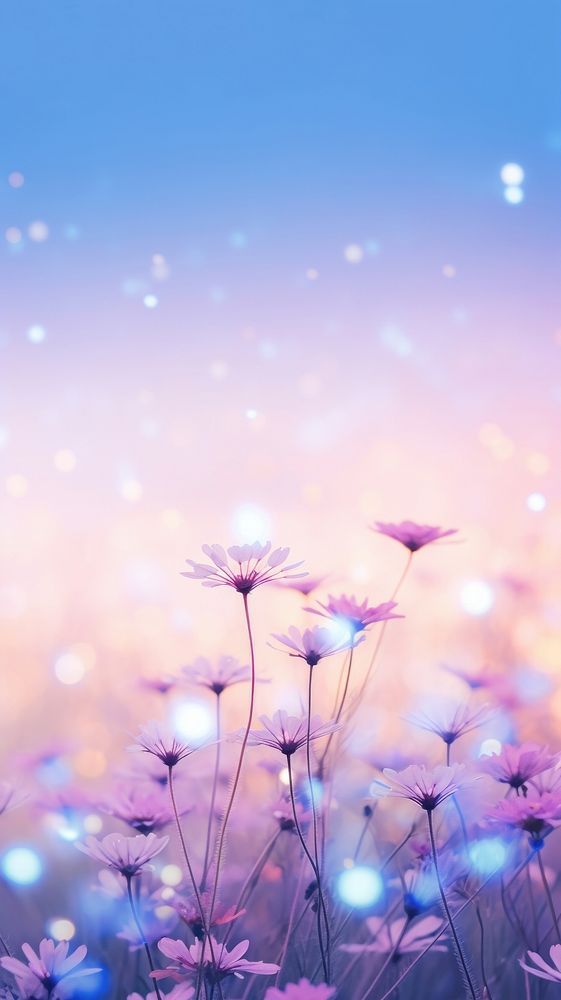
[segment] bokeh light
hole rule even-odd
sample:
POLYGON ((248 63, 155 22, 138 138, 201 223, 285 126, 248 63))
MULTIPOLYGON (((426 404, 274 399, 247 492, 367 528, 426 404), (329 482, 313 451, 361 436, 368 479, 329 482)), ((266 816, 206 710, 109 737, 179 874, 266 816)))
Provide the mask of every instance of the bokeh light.
POLYGON ((0 860, 0 866, 5 879, 15 884, 25 886, 34 884, 41 878, 43 871, 43 865, 39 854, 31 848, 26 846, 15 846, 5 851, 0 860))
POLYGON ((351 907, 359 909, 372 907, 381 897, 383 890, 383 880, 379 873, 376 869, 362 865, 358 865, 341 872, 337 879, 337 893, 342 902, 351 907))

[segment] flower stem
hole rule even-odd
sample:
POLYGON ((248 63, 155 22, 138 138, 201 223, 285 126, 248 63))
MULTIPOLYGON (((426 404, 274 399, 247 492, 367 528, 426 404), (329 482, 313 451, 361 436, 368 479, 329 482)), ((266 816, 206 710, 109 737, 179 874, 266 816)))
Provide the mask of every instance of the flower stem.
POLYGON ((313 667, 309 667, 308 681, 307 729, 306 751, 307 773, 312 810, 314 855, 315 865, 320 906, 318 910, 318 934, 321 934, 321 920, 320 907, 324 915, 326 936, 325 944, 327 959, 326 980, 329 984, 329 960, 330 942, 329 923, 324 895, 323 894, 318 845, 318 827, 315 797, 311 766, 311 741, 310 736, 311 724, 313 667))
POLYGON ((561 940, 561 933, 552 895, 546 875, 541 855, 541 850, 537 850, 538 863, 542 880, 548 903, 552 916, 557 936, 557 940, 561 940))
POLYGON ((402 929, 379 971, 375 977, 361 997, 360 1000, 366 1000, 371 994, 373 990, 396 955, 400 945, 409 926, 410 918, 407 918, 402 929))
POLYGON ((445 893, 439 868, 436 844, 433 827, 432 810, 427 810, 429 833, 434 867, 440 894, 442 902, 460 961, 468 988, 473 1000, 477 1000, 477 995, 457 933, 445 893))
MULTIPOLYGON (((339 723, 340 718, 344 707, 348 692, 352 668, 354 647, 351 647, 347 663, 347 668, 345 676, 345 681, 341 698, 335 717, 335 723, 339 723)), ((330 732, 327 742, 319 762, 319 772, 323 774, 323 766, 328 754, 335 732, 330 732)))
POLYGON ((317 916, 318 938, 324 972, 327 982, 328 976, 328 963, 323 940, 323 936, 321 926, 321 916, 323 912, 326 928, 326 934, 328 931, 328 920, 324 902, 320 887, 320 876, 317 864, 307 845, 298 820, 295 800, 291 760, 291 756, 287 755, 287 763, 289 782, 289 788, 293 813, 296 830, 305 854, 312 868, 317 883, 318 895, 318 907, 317 916))
MULTIPOLYGON (((151 952, 144 933, 136 908, 133 897, 131 886, 131 875, 126 876, 128 898, 133 918, 146 953, 149 966, 151 972, 155 972, 155 967, 152 959, 151 952)), ((153 980, 154 987, 158 1000, 162 1000, 161 995, 157 981, 153 980)))
POLYGON ((203 868, 201 880, 201 892, 205 889, 208 872, 212 828, 213 824, 220 765, 221 741, 220 692, 216 696, 216 750, 212 789, 209 812, 203 868))

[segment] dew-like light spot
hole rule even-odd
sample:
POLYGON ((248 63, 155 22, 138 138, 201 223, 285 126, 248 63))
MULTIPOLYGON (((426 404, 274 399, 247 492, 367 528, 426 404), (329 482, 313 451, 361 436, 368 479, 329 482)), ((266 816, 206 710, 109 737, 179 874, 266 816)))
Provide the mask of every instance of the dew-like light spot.
POLYGON ((174 864, 167 864, 161 869, 160 876, 161 880, 165 885, 174 887, 180 884, 183 878, 183 873, 181 868, 174 864))
POLYGON ((93 813, 85 816, 83 822, 84 831, 89 834, 97 834, 103 829, 103 820, 98 814, 93 813))
POLYGON ((235 540, 239 543, 251 543, 255 541, 264 542, 270 538, 272 533, 272 523, 271 518, 267 511, 255 503, 247 502, 239 505, 234 511, 232 517, 232 529, 235 540))
POLYGON ((372 868, 364 866, 355 866, 342 872, 337 879, 337 887, 338 895, 345 904, 354 908, 366 908, 372 906, 381 896, 383 889, 383 882, 379 872, 372 868))
POLYGON ((524 198, 524 192, 522 188, 514 185, 506 187, 504 191, 504 199, 510 204, 517 205, 523 202, 524 198))
POLYGON ((64 473, 73 471, 76 466, 76 456, 72 450, 65 448, 63 449, 59 449, 55 454, 53 460, 54 465, 57 470, 64 473))
POLYGON ((1 860, 1 870, 8 881, 20 885, 31 885, 40 879, 43 869, 42 861, 36 851, 26 846, 15 846, 5 852, 1 860))
POLYGON ((69 685, 74 685, 79 683, 86 674, 87 666, 83 659, 75 653, 70 651, 62 654, 56 660, 54 666, 55 675, 62 684, 69 685))
POLYGON ((49 236, 49 227, 43 220, 38 220, 31 223, 28 228, 28 236, 32 241, 41 243, 46 241, 49 236))
POLYGON ((344 249, 344 256, 348 263, 357 264, 363 260, 364 254, 363 248, 357 244, 349 244, 344 249))
POLYGON ((278 776, 280 783, 288 787, 290 783, 290 777, 288 768, 282 768, 278 776))
POLYGON ((27 331, 27 338, 31 343, 35 344, 39 344, 43 342, 46 338, 46 329, 42 325, 36 324, 29 327, 27 331))
POLYGON ((487 738, 482 741, 479 750, 479 757, 484 756, 499 755, 502 749, 502 745, 501 741, 495 738, 487 738))
POLYGON ((149 309, 154 309, 159 305, 159 301, 156 295, 152 294, 146 294, 143 299, 144 306, 149 309))
POLYGON ((518 163, 510 162, 503 165, 500 172, 500 176, 503 183, 508 186, 518 186, 523 183, 525 175, 523 168, 518 163))
POLYGON ((547 507, 547 500, 544 494, 539 492, 531 492, 526 499, 526 504, 529 510, 536 513, 541 512, 547 507))
POLYGON ((5 484, 8 495, 15 499, 21 499, 27 495, 29 488, 29 483, 26 477, 19 473, 15 473, 8 476, 5 484))
POLYGON ((5 231, 5 238, 8 243, 13 245, 21 243, 22 238, 22 233, 19 228, 14 226, 9 226, 5 231))
POLYGON ((176 734, 191 744, 197 745, 202 743, 215 734, 214 718, 207 705, 201 702, 188 700, 177 704, 173 710, 172 725, 176 734))
POLYGON ((57 941, 70 941, 75 935, 76 929, 74 924, 70 919, 60 917, 51 919, 47 926, 47 930, 50 937, 57 941))
POLYGON ((488 582, 481 580, 472 580, 465 583, 461 590, 460 599, 463 609, 469 614, 477 617, 487 614, 492 608, 495 602, 495 594, 493 589, 488 582))
POLYGON ((507 857, 507 847, 500 838, 495 837, 481 839, 469 845, 469 857, 474 868, 481 874, 485 876, 491 875, 495 871, 500 870, 505 864, 507 857))
POLYGON ((8 183, 12 188, 17 189, 22 187, 25 181, 24 175, 19 171, 12 171, 8 176, 8 183))

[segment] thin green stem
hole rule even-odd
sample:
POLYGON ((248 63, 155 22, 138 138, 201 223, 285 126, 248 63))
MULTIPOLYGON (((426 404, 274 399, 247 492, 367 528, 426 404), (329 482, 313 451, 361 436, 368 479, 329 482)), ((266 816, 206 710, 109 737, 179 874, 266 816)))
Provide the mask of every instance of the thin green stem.
POLYGON ((454 941, 458 955, 469 990, 473 1000, 477 1000, 477 995, 458 936, 450 908, 446 897, 439 867, 437 850, 433 827, 432 810, 428 810, 427 813, 430 839, 435 873, 443 906, 454 941))
MULTIPOLYGON (((155 967, 153 961, 150 949, 143 930, 135 905, 131 888, 131 876, 126 876, 127 892, 130 906, 133 918, 146 954, 151 973, 155 971, 155 967)), ((162 998, 157 981, 152 980, 158 1000, 162 1000, 162 998)))

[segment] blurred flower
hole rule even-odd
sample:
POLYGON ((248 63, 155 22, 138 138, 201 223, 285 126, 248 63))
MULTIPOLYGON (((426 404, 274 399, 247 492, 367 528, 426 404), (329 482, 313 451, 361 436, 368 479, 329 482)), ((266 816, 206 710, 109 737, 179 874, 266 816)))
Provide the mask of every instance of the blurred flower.
POLYGON ((487 820, 492 823, 497 823, 503 826, 522 830, 530 833, 530 842, 532 846, 539 849, 543 844, 544 838, 555 828, 561 825, 561 796, 557 793, 546 793, 541 796, 532 791, 526 796, 522 795, 511 798, 505 798, 498 802, 487 814, 487 820))
POLYGON ((77 969, 86 957, 87 949, 85 945, 81 945, 69 956, 69 942, 61 942, 55 945, 53 940, 45 938, 39 943, 39 954, 27 943, 22 944, 22 950, 27 960, 27 964, 10 956, 1 957, 0 965, 14 977, 21 997, 39 1000, 65 1000, 73 995, 75 980, 101 972, 98 968, 77 969))
MULTIPOLYGON (((427 916, 412 923, 407 917, 398 918, 389 925, 385 917, 375 916, 367 918, 366 924, 374 939, 371 943, 342 945, 341 949, 350 953, 358 953, 371 952, 385 954, 396 949, 394 958, 398 958, 402 954, 422 951, 433 941, 435 936, 443 929, 444 921, 440 918, 433 916, 427 916)), ((432 945, 432 950, 441 951, 447 951, 445 942, 432 945)))
MULTIPOLYGON (((141 834, 160 831, 173 821, 173 814, 167 805, 168 799, 159 786, 150 786, 144 787, 135 784, 120 787, 114 796, 103 801, 98 805, 101 810, 125 823, 141 834)), ((181 811, 182 816, 189 811, 189 807, 184 807, 181 811)))
POLYGON ((307 575, 304 579, 285 582, 279 582, 277 585, 279 589, 292 590, 296 591, 304 596, 308 596, 322 584, 327 579, 327 575, 319 576, 313 576, 307 575))
MULTIPOLYGON (((169 905, 175 909, 179 917, 191 930, 195 938, 202 938, 204 931, 202 924, 200 907, 193 902, 177 894, 169 901, 169 905)), ((218 901, 214 902, 211 927, 223 926, 233 922, 245 913, 245 909, 237 910, 235 906, 226 907, 218 901)), ((212 899, 212 892, 202 892, 201 897, 203 909, 206 913, 210 912, 210 906, 212 899)))
POLYGON ((282 990, 275 987, 269 987, 266 992, 264 1000, 330 1000, 335 997, 336 991, 336 987, 330 986, 324 983, 315 985, 311 984, 308 979, 303 978, 297 983, 287 983, 282 990))
POLYGON ((196 751, 199 747, 190 745, 181 741, 172 733, 164 733, 156 722, 152 722, 140 729, 135 743, 127 748, 130 751, 146 752, 155 756, 168 768, 176 766, 180 761, 196 751))
MULTIPOLYGON (((195 995, 195 988, 185 983, 174 986, 170 992, 165 994, 164 1000, 191 1000, 195 995)), ((138 993, 132 993, 127 996, 127 1000, 158 1000, 156 991, 151 991, 144 997, 138 993)))
POLYGON ((192 566, 192 571, 181 573, 185 577, 203 580, 203 586, 213 587, 229 586, 245 596, 257 587, 274 580, 307 576, 306 572, 295 574, 290 572, 302 565, 302 561, 283 566, 290 552, 290 548, 279 548, 271 552, 271 541, 263 544, 256 541, 251 544, 230 547, 227 551, 220 545, 203 545, 202 550, 212 561, 213 565, 198 563, 190 559, 186 560, 192 566))
POLYGON ((444 530, 438 526, 420 525, 412 521, 406 520, 399 523, 392 523, 376 522, 372 530, 385 535, 398 541, 413 553, 426 545, 456 533, 458 529, 448 529, 444 530))
MULTIPOLYGON (((278 750, 288 757, 292 755, 300 748, 307 743, 308 723, 307 716, 296 717, 288 715, 286 711, 281 710, 274 713, 272 719, 264 715, 259 718, 265 728, 261 730, 250 730, 247 743, 252 746, 264 745, 278 750)), ((310 721, 310 741, 318 739, 342 728, 341 724, 330 722, 323 724, 318 716, 314 716, 310 721)))
POLYGON ((144 947, 144 937, 149 945, 155 944, 159 939, 172 933, 177 923, 178 915, 170 905, 160 903, 156 906, 144 906, 140 908, 140 918, 143 935, 142 937, 135 922, 129 922, 117 934, 118 938, 129 943, 129 951, 134 952, 144 947))
POLYGON ((454 666, 446 664, 442 664, 442 668, 463 681, 472 690, 480 690, 478 689, 489 687, 492 681, 492 675, 489 667, 485 665, 475 672, 469 672, 454 666))
POLYGON ((549 953, 552 964, 550 966, 537 952, 529 951, 527 952, 529 959, 534 963, 534 967, 527 965, 521 958, 519 961, 521 966, 524 970, 538 978, 553 982, 561 983, 561 944, 556 944, 551 946, 549 953))
POLYGON ((184 975, 197 972, 204 957, 203 963, 207 980, 214 984, 231 975, 242 978, 244 973, 263 975, 272 975, 279 970, 278 964, 248 961, 242 957, 249 948, 249 940, 241 941, 228 952, 225 946, 211 936, 210 940, 216 960, 216 964, 210 956, 210 947, 207 951, 199 938, 188 948, 183 941, 164 938, 158 943, 159 951, 175 963, 164 970, 151 973, 154 979, 172 978, 180 983, 184 975))
POLYGON ((540 795, 548 793, 561 791, 561 767, 554 767, 542 772, 530 780, 530 785, 538 791, 540 795))
POLYGON ((393 614, 393 609, 397 606, 396 602, 391 601, 383 603, 377 606, 369 606, 367 598, 360 604, 353 595, 349 596, 343 595, 337 598, 329 594, 327 603, 317 602, 319 609, 307 606, 304 610, 329 619, 339 621, 343 620, 349 626, 354 634, 365 629, 372 624, 392 619, 402 618, 405 616, 393 614))
POLYGON ((457 739, 483 725, 492 717, 492 711, 487 704, 477 708, 471 708, 466 704, 458 706, 455 710, 450 710, 447 714, 443 711, 440 718, 431 718, 428 714, 422 713, 408 717, 408 721, 419 728, 438 735, 443 741, 448 746, 454 743, 457 739))
POLYGON ((166 676, 164 677, 151 677, 153 678, 142 677, 138 679, 138 684, 140 688, 164 695, 174 688, 177 682, 175 678, 171 676, 166 676))
POLYGON ((182 668, 182 679, 189 683, 205 687, 218 696, 228 687, 251 680, 251 670, 249 665, 241 665, 238 660, 230 656, 222 656, 216 662, 212 663, 206 658, 200 657, 191 665, 182 668))
POLYGON ((479 762, 483 771, 495 778, 498 782, 507 784, 516 789, 522 788, 532 778, 540 773, 553 767, 561 758, 561 754, 550 754, 549 748, 533 743, 524 743, 520 746, 504 745, 499 754, 481 757, 479 762))
POLYGON ((320 660, 350 648, 357 645, 364 637, 356 639, 354 635, 341 636, 326 627, 316 626, 310 629, 306 629, 303 633, 295 627, 291 625, 287 635, 273 634, 274 638, 293 651, 288 655, 302 659, 311 667, 316 666, 320 660))
POLYGON ((139 835, 132 837, 127 837, 117 833, 113 833, 106 836, 100 841, 92 836, 87 837, 84 843, 78 843, 74 844, 81 852, 98 861, 128 878, 138 875, 144 866, 164 850, 169 841, 168 835, 158 839, 153 833, 146 835, 139 835))
POLYGON ((467 777, 465 765, 461 764, 455 764, 448 766, 439 766, 429 769, 421 765, 412 765, 399 772, 386 768, 383 773, 387 783, 387 794, 411 800, 427 811, 432 811, 440 804, 474 779, 467 777))

